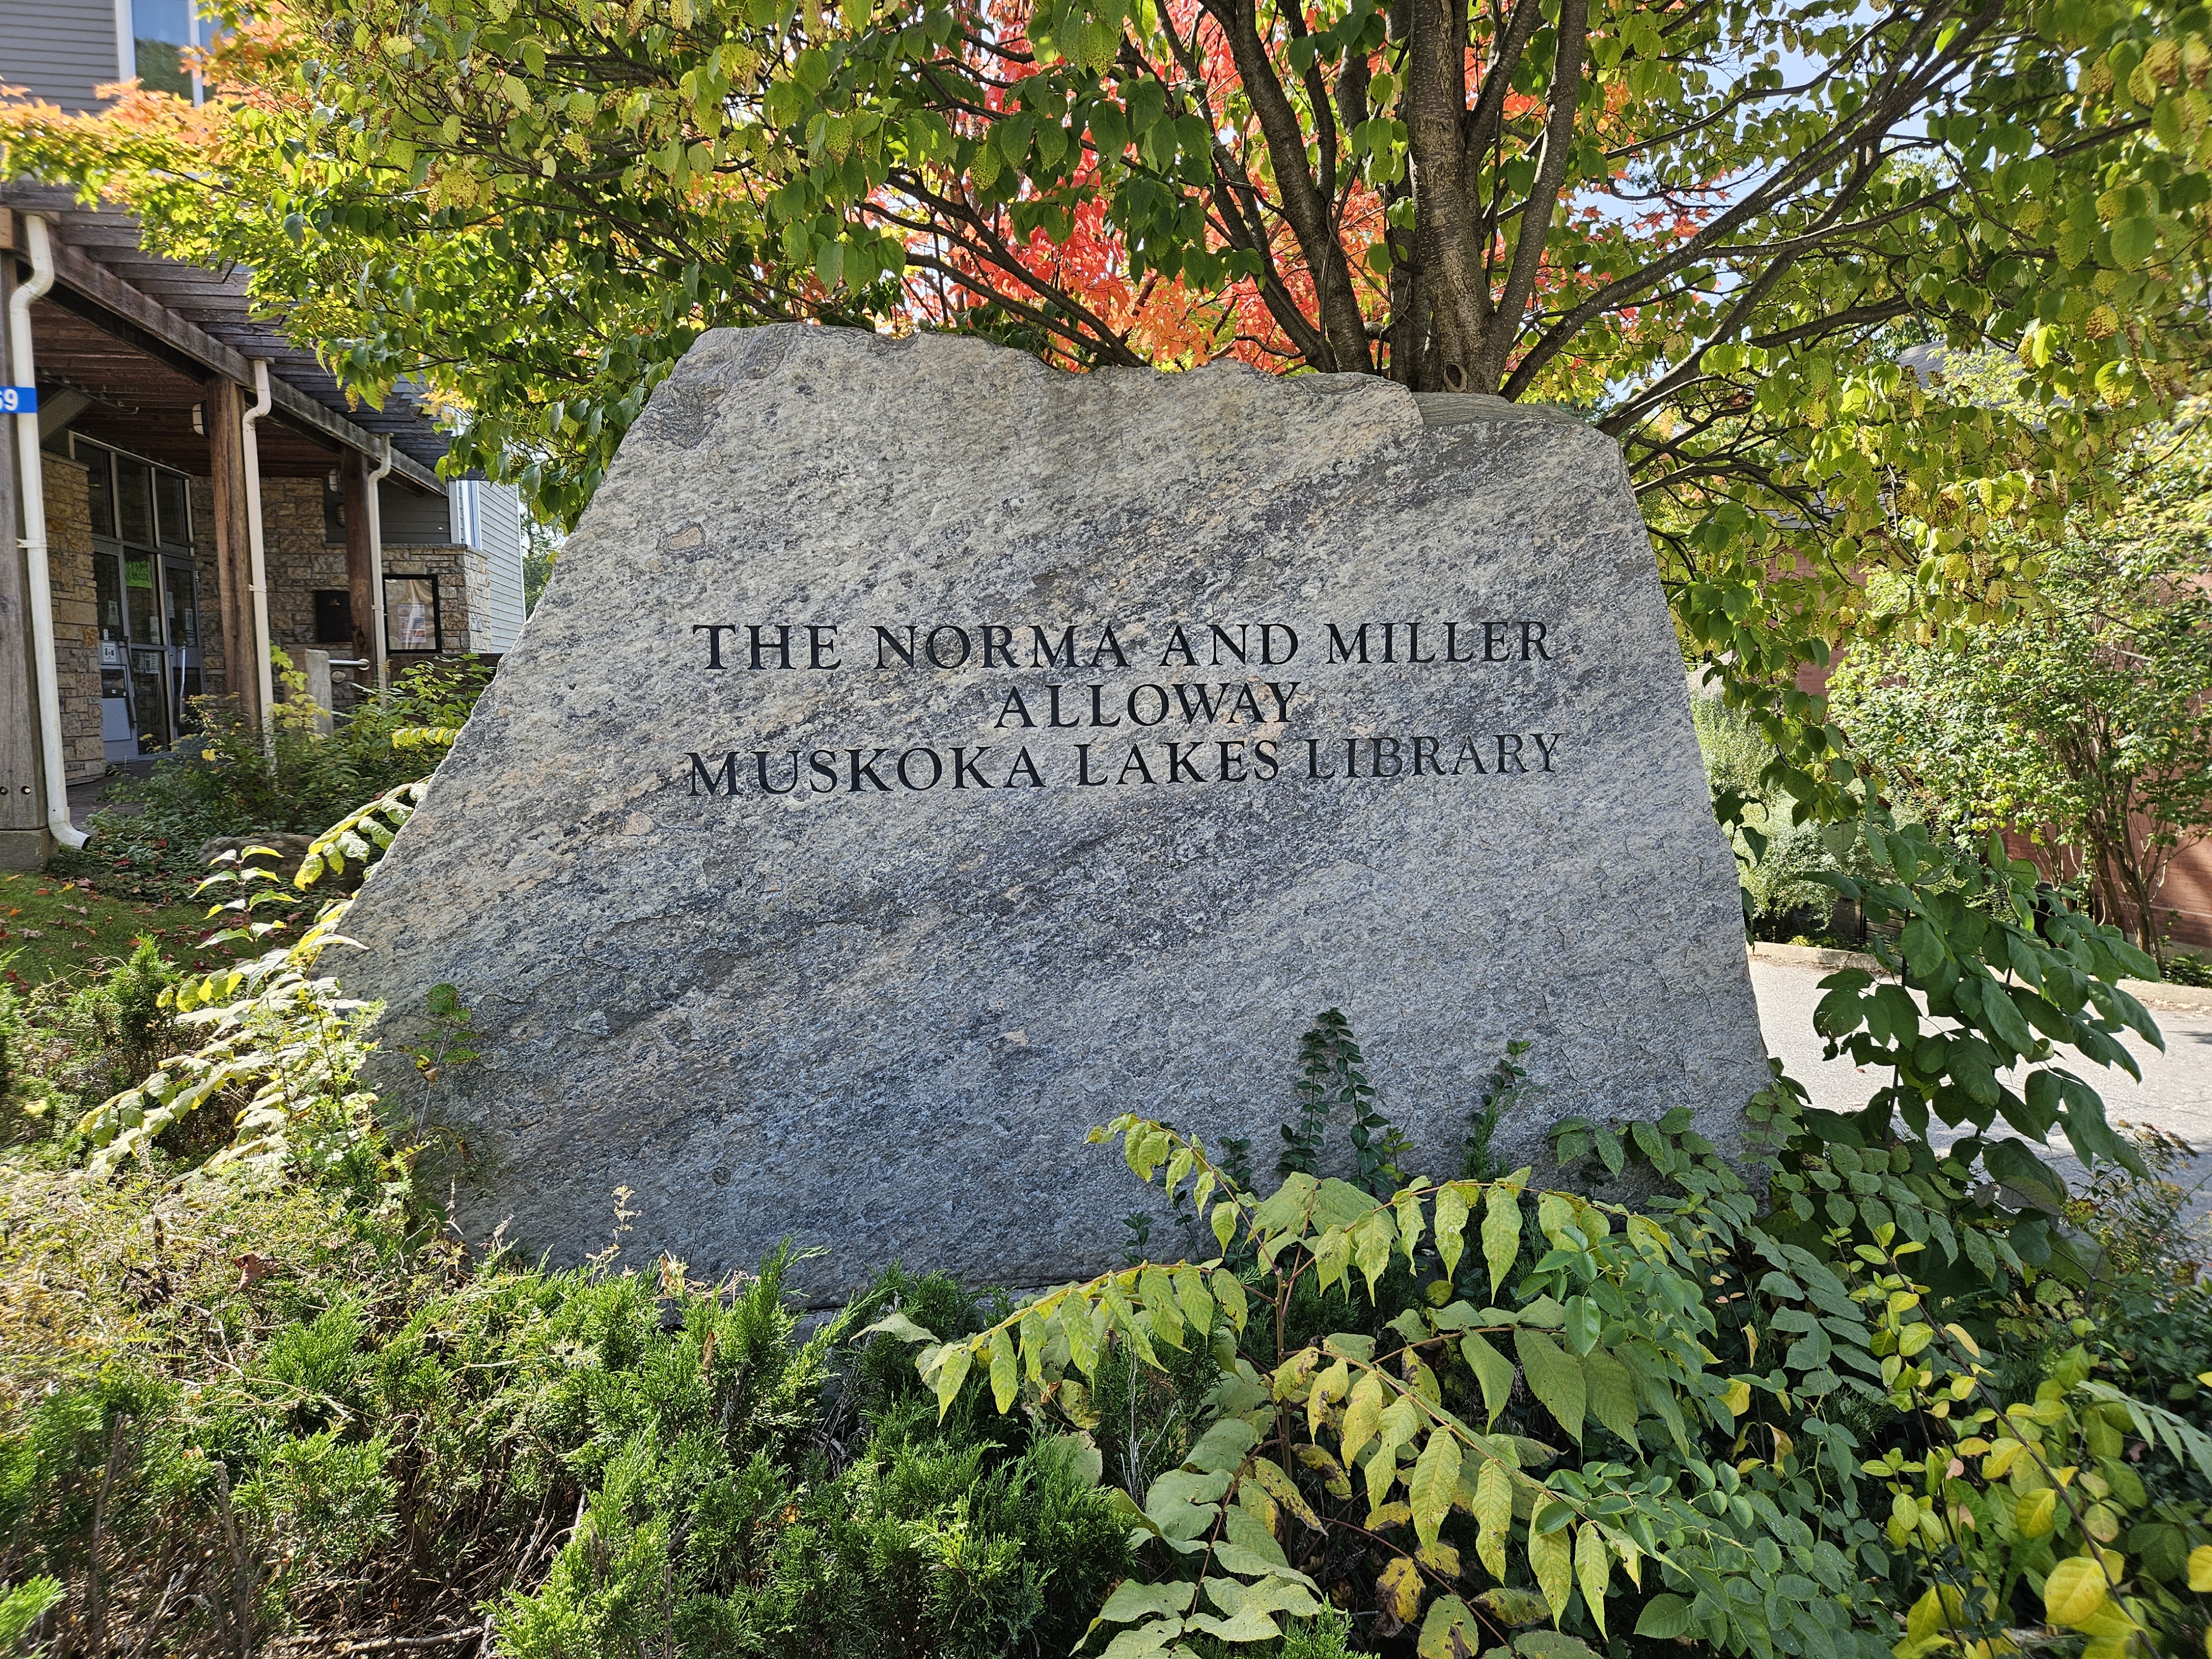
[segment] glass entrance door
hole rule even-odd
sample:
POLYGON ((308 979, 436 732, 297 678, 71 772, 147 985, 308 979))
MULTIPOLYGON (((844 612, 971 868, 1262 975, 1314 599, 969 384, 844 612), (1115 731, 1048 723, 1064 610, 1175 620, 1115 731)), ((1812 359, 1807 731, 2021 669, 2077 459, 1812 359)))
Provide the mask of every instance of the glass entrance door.
POLYGON ((156 555, 129 548, 123 556, 135 736, 141 754, 167 750, 173 742, 173 719, 163 610, 158 591, 161 562, 156 555))
POLYGON ((197 730, 191 702, 203 694, 202 659, 194 566, 189 558, 165 555, 161 563, 166 645, 168 668, 167 688, 173 715, 173 741, 197 730))
POLYGON ((71 453, 88 468, 94 556, 103 743, 107 760, 119 761, 168 750, 194 727, 189 702, 203 693, 201 622, 198 607, 188 486, 185 475, 75 436, 71 453))

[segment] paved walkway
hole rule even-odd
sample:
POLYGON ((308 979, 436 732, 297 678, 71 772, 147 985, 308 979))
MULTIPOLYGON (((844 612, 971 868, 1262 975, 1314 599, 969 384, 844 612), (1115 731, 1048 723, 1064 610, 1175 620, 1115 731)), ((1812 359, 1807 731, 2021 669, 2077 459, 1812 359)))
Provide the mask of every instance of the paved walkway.
MULTIPOLYGON (((2212 1009, 2151 1008, 2166 1044, 2163 1054, 2130 1032, 2122 1039, 2144 1073, 2141 1085, 2118 1069, 2104 1070, 2082 1062, 2072 1067, 2098 1088, 2114 1122, 2150 1124, 2179 1136, 2198 1151, 2189 1180, 2202 1184, 2195 1209, 2201 1218, 2212 1198, 2212 1009)), ((1844 1111, 1862 1104, 1887 1081, 1882 1073, 1855 1067, 1847 1058, 1823 1060, 1824 1043, 1811 1023, 1826 968, 1754 958, 1750 968, 1769 1051, 1784 1060, 1790 1074, 1808 1088, 1815 1106, 1844 1111)), ((2052 1162, 2070 1182, 2082 1173, 2070 1156, 2058 1156, 2052 1162)))

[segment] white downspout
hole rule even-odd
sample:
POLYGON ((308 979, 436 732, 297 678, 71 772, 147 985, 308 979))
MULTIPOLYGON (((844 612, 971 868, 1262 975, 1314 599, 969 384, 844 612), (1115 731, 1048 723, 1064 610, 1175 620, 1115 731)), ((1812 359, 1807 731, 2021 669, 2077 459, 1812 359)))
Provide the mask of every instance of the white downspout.
POLYGON ((258 665, 261 734, 264 753, 273 750, 275 730, 273 720, 273 684, 265 567, 265 551, 256 422, 271 410, 271 395, 266 360, 253 360, 255 403, 241 417, 242 453, 250 558, 254 646, 258 665))
MULTIPOLYGON (((34 665, 35 692, 40 721, 48 831, 65 848, 82 848, 88 837, 76 827, 70 814, 63 742, 38 414, 19 412, 15 416, 34 665)), ((46 222, 35 215, 24 215, 32 272, 30 282, 16 289, 9 302, 9 365, 18 384, 35 386, 30 304, 51 289, 55 273, 46 222)))
POLYGON ((388 690, 388 678, 380 516, 380 483, 393 469, 394 450, 391 438, 383 439, 381 463, 367 476, 365 496, 372 579, 372 650, 379 692, 388 690))

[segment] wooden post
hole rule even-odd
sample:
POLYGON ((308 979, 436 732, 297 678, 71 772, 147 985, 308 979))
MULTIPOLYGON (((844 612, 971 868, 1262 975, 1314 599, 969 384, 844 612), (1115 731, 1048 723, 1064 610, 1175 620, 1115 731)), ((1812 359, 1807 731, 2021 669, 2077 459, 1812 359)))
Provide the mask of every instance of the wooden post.
POLYGON ((374 638, 375 609, 374 572, 368 499, 368 459, 356 451, 344 451, 342 465, 343 505, 350 614, 354 644, 353 657, 369 665, 354 672, 363 696, 376 685, 375 665, 382 642, 374 638))
POLYGON ((227 691, 239 711, 257 731, 262 724, 253 619, 251 567, 243 465, 241 417, 244 407, 241 388, 224 377, 211 383, 206 411, 227 691))
MULTIPOLYGON (((46 814, 29 630, 27 558, 22 544, 21 498, 15 479, 17 447, 10 417, 0 422, 6 453, 0 457, 0 868, 36 868, 42 866, 48 849, 44 829, 46 814)), ((4 322, 7 303, 16 286, 12 212, 0 208, 0 384, 15 384, 4 322)))

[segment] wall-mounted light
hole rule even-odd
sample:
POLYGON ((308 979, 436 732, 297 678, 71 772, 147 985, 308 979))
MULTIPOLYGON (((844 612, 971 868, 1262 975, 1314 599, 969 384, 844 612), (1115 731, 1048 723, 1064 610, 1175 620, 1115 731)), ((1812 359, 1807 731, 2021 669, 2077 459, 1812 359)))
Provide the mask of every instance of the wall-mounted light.
POLYGON ((206 436, 205 403, 194 403, 191 408, 191 423, 193 433, 197 435, 206 436))

